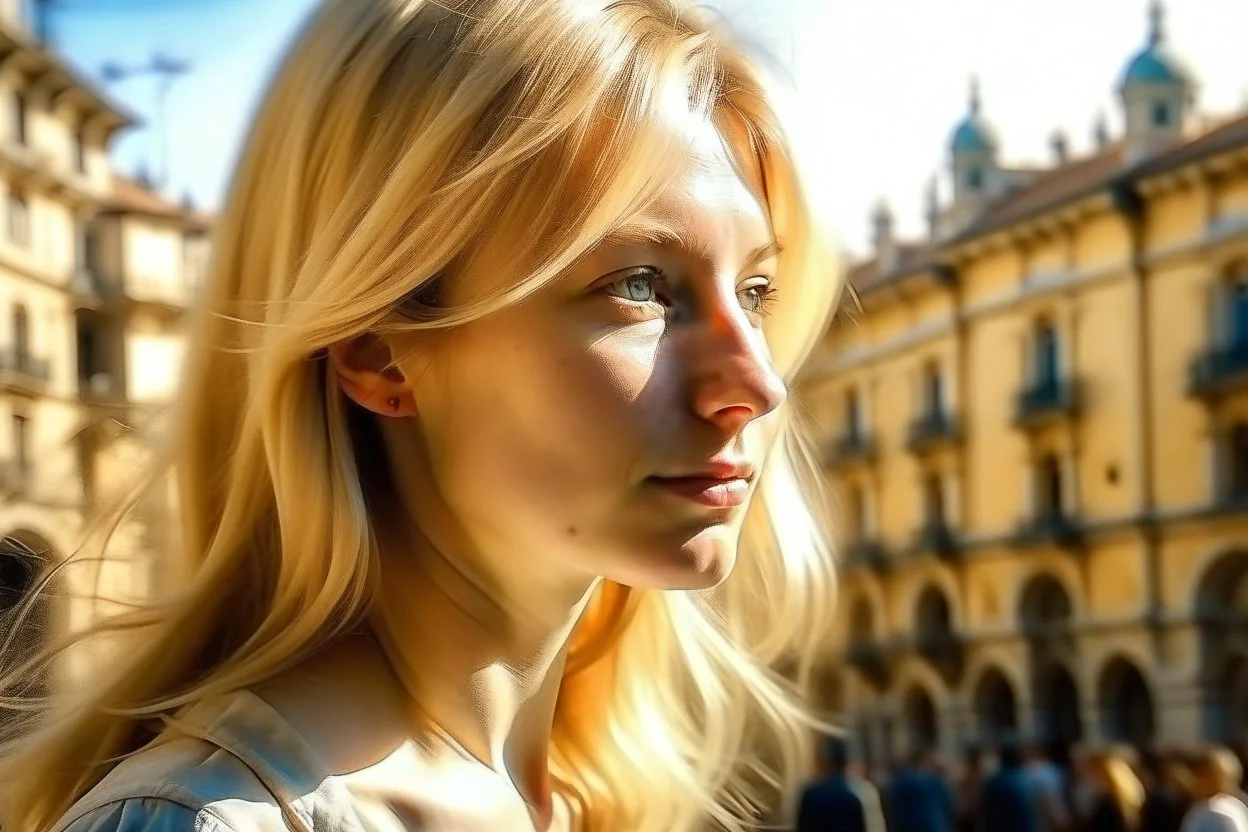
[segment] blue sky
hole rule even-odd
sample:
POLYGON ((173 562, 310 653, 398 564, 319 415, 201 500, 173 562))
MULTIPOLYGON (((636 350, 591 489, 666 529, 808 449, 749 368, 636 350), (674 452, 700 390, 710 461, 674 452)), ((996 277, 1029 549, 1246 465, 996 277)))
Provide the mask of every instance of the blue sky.
MULTIPOLYGON (((1094 120, 1104 111, 1115 135, 1122 124, 1113 88, 1123 67, 1145 38, 1146 0, 889 0, 704 0, 733 16, 790 65, 801 105, 797 127, 818 150, 813 185, 852 252, 865 250, 870 208, 883 197, 893 205, 901 233, 918 233, 922 225, 922 196, 928 178, 945 170, 948 135, 965 110, 969 77, 980 76, 985 114, 1002 135, 1006 164, 1044 164, 1053 130, 1066 130, 1075 155, 1088 150, 1094 120)), ((193 74, 178 81, 169 98, 172 193, 190 192, 199 205, 212 209, 220 203, 247 121, 280 54, 317 0, 56 0, 60 8, 53 17, 56 46, 95 78, 104 61, 145 64, 156 50, 194 64, 193 74)), ((1170 41, 1201 81, 1199 110, 1203 117, 1222 116, 1248 106, 1248 66, 1242 59, 1242 38, 1226 34, 1248 32, 1248 3, 1243 0, 1170 0, 1166 7, 1170 41)), ((132 171, 145 156, 155 164, 157 143, 149 128, 118 139, 114 155, 122 171, 132 171)), ((154 111, 155 81, 135 78, 107 86, 118 99, 146 118, 154 111)))

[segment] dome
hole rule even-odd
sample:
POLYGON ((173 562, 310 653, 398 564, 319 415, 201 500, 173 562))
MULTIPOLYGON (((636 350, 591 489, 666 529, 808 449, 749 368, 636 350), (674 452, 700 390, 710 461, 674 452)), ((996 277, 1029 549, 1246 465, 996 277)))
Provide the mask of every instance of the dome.
POLYGON ((1190 77, 1183 64, 1164 47, 1150 45, 1133 57, 1123 74, 1121 85, 1124 89, 1130 86, 1148 84, 1187 84, 1190 77))
POLYGON ((968 114, 956 127, 950 139, 950 148, 953 153, 993 153, 999 148, 999 142, 995 132, 982 116, 978 82, 972 79, 968 114))
POLYGON ((1123 73, 1120 87, 1124 90, 1137 85, 1170 85, 1191 83, 1191 76, 1182 62, 1167 49, 1164 24, 1164 11, 1161 2, 1157 0, 1150 8, 1148 41, 1144 48, 1131 59, 1123 73))
POLYGON ((967 152, 993 152, 998 148, 999 144, 995 133, 985 120, 977 115, 970 115, 955 128, 950 143, 951 149, 954 153, 967 152))

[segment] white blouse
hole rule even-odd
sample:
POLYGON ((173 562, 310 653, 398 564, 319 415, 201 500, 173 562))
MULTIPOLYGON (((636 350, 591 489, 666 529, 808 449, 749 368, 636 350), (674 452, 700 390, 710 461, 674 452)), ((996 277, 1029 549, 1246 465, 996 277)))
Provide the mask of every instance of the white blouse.
POLYGON ((405 828, 395 819, 362 817, 361 807, 294 729, 268 703, 250 691, 243 690, 195 704, 177 719, 178 736, 124 760, 69 810, 52 832, 388 832, 405 828))

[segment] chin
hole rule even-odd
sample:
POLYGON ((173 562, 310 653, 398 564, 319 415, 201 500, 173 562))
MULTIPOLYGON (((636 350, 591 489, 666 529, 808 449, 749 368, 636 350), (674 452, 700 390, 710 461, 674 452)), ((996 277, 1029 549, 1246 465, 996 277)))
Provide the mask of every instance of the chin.
POLYGON ((738 540, 734 530, 716 527, 680 541, 667 540, 637 547, 637 554, 627 557, 628 564, 605 576, 619 583, 637 588, 672 590, 698 590, 714 588, 728 578, 736 564, 738 540))

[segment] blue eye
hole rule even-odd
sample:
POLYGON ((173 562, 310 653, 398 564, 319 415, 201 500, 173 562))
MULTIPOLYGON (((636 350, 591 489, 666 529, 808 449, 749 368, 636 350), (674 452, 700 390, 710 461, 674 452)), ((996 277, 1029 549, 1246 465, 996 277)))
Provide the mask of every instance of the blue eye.
POLYGON ((632 273, 605 287, 604 291, 614 296, 637 303, 663 302, 659 295, 656 284, 663 279, 662 273, 654 270, 646 270, 632 273))

